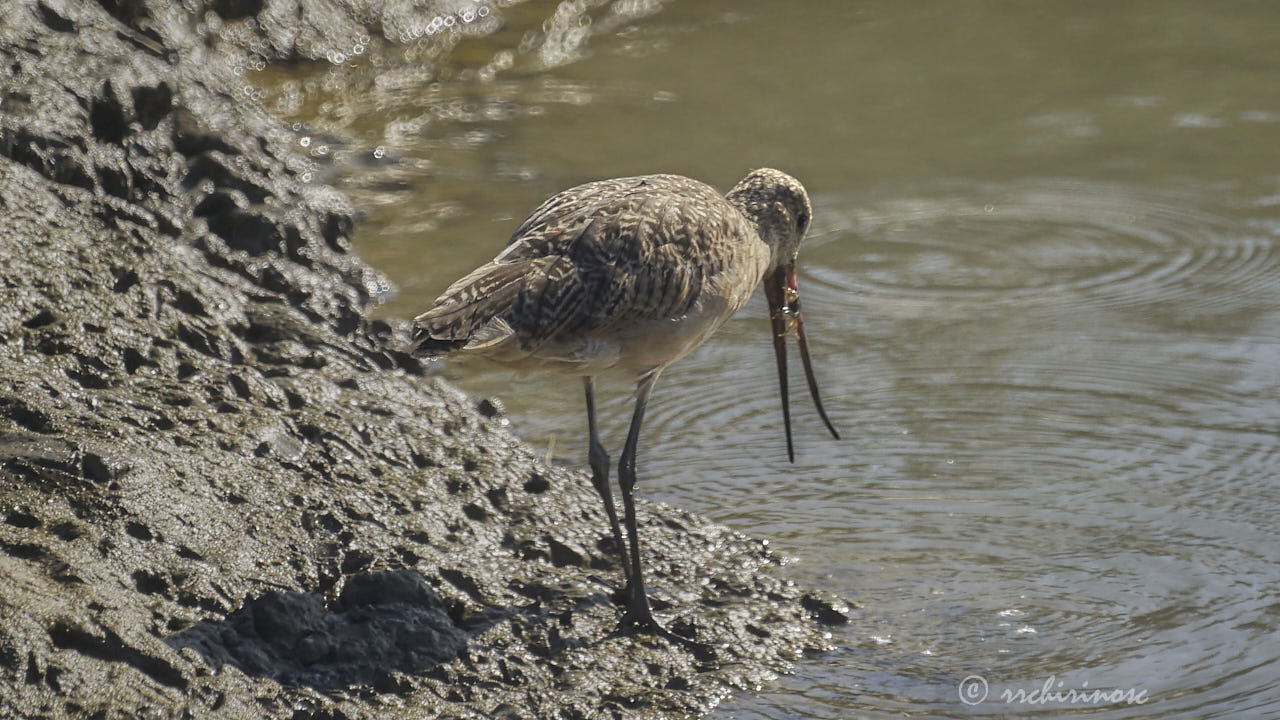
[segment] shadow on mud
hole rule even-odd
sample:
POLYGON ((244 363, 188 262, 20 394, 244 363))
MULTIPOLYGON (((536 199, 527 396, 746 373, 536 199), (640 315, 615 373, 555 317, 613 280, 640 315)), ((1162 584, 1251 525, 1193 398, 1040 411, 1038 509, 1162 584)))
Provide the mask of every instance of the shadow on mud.
POLYGON ((512 612, 501 608, 473 615, 460 625, 451 618, 448 607, 415 570, 397 570, 350 577, 340 595, 327 608, 322 594, 299 592, 270 592, 248 601, 221 621, 203 621, 166 639, 175 649, 192 648, 216 671, 229 664, 252 676, 269 678, 287 686, 304 685, 323 691, 355 686, 370 686, 379 691, 396 690, 395 672, 415 676, 462 654, 470 636, 508 618, 512 612))

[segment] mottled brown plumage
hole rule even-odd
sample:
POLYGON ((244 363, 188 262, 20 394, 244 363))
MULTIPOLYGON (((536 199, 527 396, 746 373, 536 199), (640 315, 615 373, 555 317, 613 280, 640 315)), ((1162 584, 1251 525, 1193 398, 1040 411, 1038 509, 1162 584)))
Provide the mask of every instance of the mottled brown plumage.
POLYGON ((706 184, 682 176, 656 175, 599 181, 567 190, 548 199, 520 225, 502 254, 449 287, 415 323, 420 347, 428 352, 464 350, 528 369, 541 366, 582 375, 618 366, 638 377, 668 365, 702 342, 746 301, 772 258, 772 250, 747 212, 766 213, 771 202, 785 202, 788 212, 808 217, 808 200, 798 182, 778 171, 757 171, 727 199, 706 184))
POLYGON ((704 183, 677 175, 653 175, 597 181, 572 188, 549 198, 522 223, 501 254, 450 286, 414 323, 416 348, 427 354, 474 353, 523 370, 548 369, 582 375, 586 391, 593 481, 604 502, 629 580, 628 625, 641 625, 674 639, 654 621, 643 587, 633 504, 635 451, 647 397, 662 370, 699 345, 744 305, 763 278, 773 319, 789 455, 792 451, 786 385, 784 336, 795 326, 812 395, 827 426, 835 433, 818 400, 798 311, 793 262, 811 219, 809 196, 797 180, 775 169, 755 169, 724 197, 704 183), (639 382, 637 405, 619 469, 629 541, 624 543, 608 482, 608 458, 597 436, 593 391, 595 375, 612 368, 639 382))

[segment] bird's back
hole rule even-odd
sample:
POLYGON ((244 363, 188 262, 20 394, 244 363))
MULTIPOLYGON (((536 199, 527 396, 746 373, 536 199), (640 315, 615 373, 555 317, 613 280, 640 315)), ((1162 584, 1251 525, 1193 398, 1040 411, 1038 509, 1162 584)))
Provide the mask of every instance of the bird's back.
POLYGON ((675 175, 652 175, 593 182, 566 190, 546 200, 516 230, 506 248, 493 260, 451 285, 415 323, 415 342, 424 353, 475 351, 501 361, 520 363, 532 359, 575 365, 610 365, 623 356, 640 354, 639 363, 665 365, 698 343, 743 304, 762 273, 768 252, 749 220, 712 187, 698 181, 675 175), (622 345, 643 342, 645 334, 652 345, 646 353, 622 345), (711 324, 698 338, 689 334, 701 328, 675 326, 711 324))

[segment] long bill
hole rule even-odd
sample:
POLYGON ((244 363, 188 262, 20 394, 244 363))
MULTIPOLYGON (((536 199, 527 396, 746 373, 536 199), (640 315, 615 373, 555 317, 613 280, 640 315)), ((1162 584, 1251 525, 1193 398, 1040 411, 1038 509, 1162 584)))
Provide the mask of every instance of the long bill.
POLYGON ((806 376, 808 387, 817 412, 827 428, 835 439, 839 439, 839 435, 826 413, 821 401, 818 388, 809 353, 803 318, 800 311, 799 296, 793 263, 786 267, 786 282, 793 300, 791 307, 791 314, 794 320, 796 332, 797 342, 806 376))
POLYGON ((838 434, 823 408, 811 362, 802 317, 799 311, 799 298, 793 263, 776 268, 773 273, 765 278, 764 284, 769 307, 776 361, 778 369, 785 432, 789 460, 794 463, 794 451, 791 426, 787 374, 786 339, 793 323, 796 330, 797 341, 810 393, 821 419, 835 438, 840 439, 838 434))
POLYGON ((787 308, 784 298, 785 268, 779 267, 770 276, 766 276, 764 283, 770 314, 774 349, 779 378, 782 407, 789 462, 794 462, 794 454, 789 403, 789 389, 787 378, 786 338, 788 331, 786 313, 787 308))

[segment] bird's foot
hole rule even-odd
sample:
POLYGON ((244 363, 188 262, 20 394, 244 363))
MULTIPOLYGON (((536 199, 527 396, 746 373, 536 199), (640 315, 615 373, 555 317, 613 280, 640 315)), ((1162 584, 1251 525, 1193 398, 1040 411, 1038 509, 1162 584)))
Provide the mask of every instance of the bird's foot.
POLYGON ((680 645, 694 652, 701 659, 707 660, 715 658, 715 647, 674 632, 660 624, 647 606, 639 609, 628 608, 619 623, 618 634, 630 634, 638 632, 648 633, 680 645))

